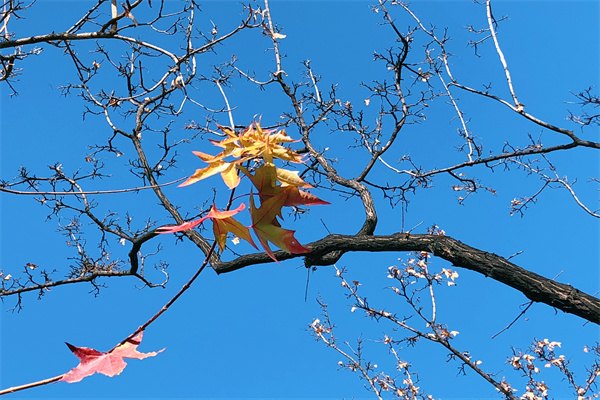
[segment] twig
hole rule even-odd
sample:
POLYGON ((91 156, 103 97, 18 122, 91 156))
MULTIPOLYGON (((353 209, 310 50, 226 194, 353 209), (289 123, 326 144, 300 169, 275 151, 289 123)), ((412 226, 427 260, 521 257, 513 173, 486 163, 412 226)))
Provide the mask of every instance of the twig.
POLYGON ((225 93, 218 79, 215 82, 223 98, 226 105, 226 109, 229 117, 230 124, 230 128, 235 131, 235 125, 233 117, 232 110, 229 103, 228 98, 225 93))
POLYGON ((314 88, 316 101, 319 103, 322 103, 322 100, 315 76, 314 75, 310 66, 310 61, 308 60, 304 63, 308 71, 309 77, 312 83, 314 88))
POLYGON ((35 387, 41 386, 59 381, 64 375, 59 375, 54 377, 18 386, 11 387, 6 389, 0 390, 0 396, 1 396, 23 390, 29 389, 35 387))
POLYGON ((528 310, 532 305, 533 305, 534 301, 530 301, 524 309, 504 328, 492 336, 491 339, 494 339, 504 332, 511 328, 528 310))
POLYGON ((281 74, 285 74, 281 67, 281 60, 279 48, 277 40, 278 40, 278 35, 281 36, 281 35, 276 33, 273 26, 269 4, 268 0, 264 0, 265 8, 265 14, 267 19, 268 25, 268 32, 273 42, 276 65, 276 71, 273 76, 278 76, 281 74))
POLYGON ((473 139, 470 133, 462 111, 458 105, 456 100, 452 94, 449 87, 441 74, 442 73, 437 73, 438 77, 443 86, 458 117, 462 127, 462 132, 466 141, 469 150, 467 154, 468 160, 469 162, 473 162, 473 156, 474 152, 473 139))
POLYGON ((486 8, 488 24, 490 31, 492 37, 494 42, 495 47, 501 62, 505 73, 507 83, 517 111, 522 113, 523 109, 523 104, 521 104, 517 98, 515 90, 512 81, 509 69, 505 58, 500 46, 497 36, 495 26, 495 20, 492 14, 491 4, 491 0, 486 0, 486 8))
POLYGON ((182 181, 186 179, 186 177, 182 177, 182 178, 162 184, 142 186, 133 188, 107 190, 87 191, 68 192, 64 191, 22 191, 6 188, 8 187, 0 186, 0 192, 4 192, 17 195, 58 195, 62 196, 75 195, 96 195, 113 194, 131 192, 135 192, 148 189, 153 189, 161 187, 169 186, 182 181))

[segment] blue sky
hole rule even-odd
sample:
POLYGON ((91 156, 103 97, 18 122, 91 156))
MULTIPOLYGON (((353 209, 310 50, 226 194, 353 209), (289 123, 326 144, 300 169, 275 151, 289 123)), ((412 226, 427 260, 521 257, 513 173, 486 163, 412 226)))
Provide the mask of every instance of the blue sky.
MULTIPOLYGON (((13 395, 6 398, 368 398, 363 381, 336 365, 340 358, 311 337, 307 326, 321 314, 315 298, 328 302, 340 341, 364 338, 367 355, 390 373, 394 363, 379 341, 392 328, 349 311, 353 303, 346 299, 332 268, 321 268, 311 274, 308 299, 304 299, 307 272, 298 260, 252 267, 221 276, 207 270, 175 306, 147 330, 140 351, 166 349, 160 356, 142 361, 132 360, 120 377, 93 376, 77 384, 58 383, 13 395)), ((482 168, 469 170, 497 190, 495 195, 479 191, 460 206, 450 180, 440 176, 432 189, 417 191, 407 208, 405 228, 421 232, 435 223, 453 237, 475 247, 507 257, 523 250, 513 261, 526 268, 597 295, 599 284, 598 223, 578 208, 565 190, 548 190, 523 217, 508 215, 512 198, 534 193, 542 184, 535 178, 516 171, 490 173, 482 168)), ((162 237, 162 253, 148 262, 168 261, 170 281, 166 289, 143 289, 132 279, 110 279, 97 297, 86 284, 55 288, 38 301, 34 294, 24 295, 22 312, 11 312, 15 299, 5 299, 1 315, 0 388, 16 385, 64 373, 78 363, 62 342, 107 350, 156 312, 181 286, 203 261, 199 251, 170 237, 162 237)), ((598 92, 599 51, 598 26, 599 7, 597 2, 496 2, 495 16, 508 15, 498 32, 519 96, 530 112, 557 125, 579 129, 566 120, 567 110, 577 111, 572 93, 592 86, 598 92)), ((3 85, 1 100, 0 179, 12 179, 22 165, 41 176, 50 173, 46 166, 60 161, 68 172, 83 166, 87 144, 100 143, 110 132, 100 118, 82 118, 83 106, 76 96, 63 97, 58 89, 74 76, 67 57, 48 47, 42 55, 23 62, 14 98, 3 85)), ((321 88, 338 83, 338 96, 360 107, 368 94, 359 84, 386 77, 385 65, 373 62, 373 51, 383 51, 395 41, 389 29, 381 25, 381 15, 370 12, 371 2, 270 1, 274 20, 287 37, 280 42, 289 80, 303 80, 302 61, 307 59, 322 78, 321 88)), ((489 338, 509 323, 528 299, 516 291, 463 269, 456 287, 438 289, 441 319, 460 333, 455 344, 482 360, 489 371, 512 379, 514 374, 505 362, 513 348, 525 349, 534 338, 564 342, 562 350, 580 373, 592 360, 581 349, 599 340, 597 327, 538 303, 511 330, 493 340, 489 338)), ((47 219, 48 210, 29 198, 0 194, 0 270, 15 275, 29 261, 64 274, 73 254, 56 228, 67 220, 47 219)), ((477 58, 467 45, 466 25, 485 26, 484 8, 467 1, 447 2, 422 1, 414 3, 414 11, 437 27, 448 26, 455 76, 476 88, 491 81, 496 94, 509 99, 498 58, 486 43, 477 58)), ((436 100, 426 121, 408 128, 401 142, 385 158, 392 162, 407 153, 426 168, 441 167, 460 159, 457 121, 442 100, 436 100)), ((401 350, 419 373, 421 388, 438 398, 493 398, 495 391, 475 375, 457 376, 457 365, 447 364, 445 351, 426 344, 401 350)), ((505 141, 526 144, 527 134, 544 139, 545 144, 557 142, 556 136, 510 115, 497 104, 457 92, 474 131, 489 151, 499 151, 505 141)), ((321 219, 333 233, 354 233, 363 221, 359 204, 321 189, 313 192, 333 204, 314 208, 301 221, 285 220, 303 243, 326 235, 321 219)), ((409 254, 346 254, 337 265, 348 269, 348 278, 360 281, 369 300, 401 312, 407 307, 388 294, 387 268, 409 258, 409 254)), ((290 107, 275 90, 259 91, 239 80, 227 90, 237 124, 246 124, 259 114, 266 125, 277 121, 290 107)), ((238 56, 240 65, 265 77, 273 62, 267 38, 257 32, 246 33, 205 58, 206 62, 238 56)), ((62 30, 81 12, 79 3, 40 1, 15 25, 20 36, 62 30)), ((594 209, 598 204, 598 188, 588 181, 599 174, 598 155, 589 149, 552 156, 561 174, 578 179, 577 192, 594 209)), ((140 227, 148 217, 160 224, 172 223, 149 192, 97 198, 102 210, 129 211, 140 227)), ((225 198, 225 187, 215 178, 202 184, 165 190, 191 216, 212 196, 212 186, 219 190, 218 200, 225 198)), ((341 172, 352 172, 358 152, 348 150, 349 138, 324 127, 316 142, 337 158, 341 172)), ((202 6, 201 21, 213 20, 223 32, 240 21, 240 5, 236 2, 208 2, 202 6)), ((110 179, 90 183, 94 189, 124 188, 134 182, 126 172, 127 148, 123 157, 105 160, 114 173, 110 179)), ((167 181, 191 174, 200 165, 190 150, 210 148, 199 141, 180 150, 180 165, 163 178, 167 181)), ((379 217, 378 235, 401 231, 400 208, 390 209, 377 193, 379 217)), ((174 134, 185 137, 184 125, 191 120, 202 121, 203 111, 188 104, 183 117, 173 123, 174 134)), ((222 107, 222 99, 213 85, 198 86, 196 94, 209 106, 222 107)), ((558 376, 546 371, 556 398, 570 398, 558 376)), ((380 166, 376 176, 384 181, 396 178, 380 166)), ((400 28, 415 24, 395 10, 400 28)), ((111 244, 117 257, 127 253, 116 242, 111 244)), ((589 129, 582 135, 597 140, 598 130, 589 129)), ((448 267, 444 261, 434 258, 433 267, 448 267)), ((522 391, 525 382, 513 379, 522 391)), ((158 281, 160 274, 148 272, 158 281)))

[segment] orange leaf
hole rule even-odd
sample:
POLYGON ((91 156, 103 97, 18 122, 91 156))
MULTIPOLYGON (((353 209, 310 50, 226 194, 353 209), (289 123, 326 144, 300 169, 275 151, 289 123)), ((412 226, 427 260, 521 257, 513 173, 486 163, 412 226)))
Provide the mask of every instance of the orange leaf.
POLYGON ((244 168, 239 168, 245 175, 249 177, 253 184, 257 189, 261 198, 265 195, 270 195, 274 194, 274 190, 276 187, 276 172, 275 167, 271 164, 265 164, 254 171, 254 174, 251 174, 248 170, 244 168))
POLYGON ((208 162, 214 161, 216 157, 209 154, 198 151, 192 151, 192 153, 198 157, 203 161, 208 162))
POLYGON ((297 187, 293 186, 283 188, 285 195, 284 207, 285 206, 314 205, 325 205, 330 204, 329 202, 322 200, 308 192, 299 190, 297 187))
POLYGON ((250 197, 251 213, 253 225, 270 224, 275 220, 276 216, 281 215, 281 209, 286 199, 286 196, 273 196, 269 198, 262 202, 260 208, 257 209, 254 205, 253 194, 251 193, 250 197))
POLYGON ((185 222, 179 225, 168 225, 157 228, 155 232, 159 234, 165 234, 172 233, 181 232, 193 229, 200 224, 206 220, 209 216, 206 216, 199 219, 191 221, 185 222))
MULTIPOLYGON (((258 249, 251 236, 248 228, 230 216, 225 216, 225 212, 219 212, 213 208, 216 212, 222 214, 216 217, 213 217, 213 233, 221 251, 224 250, 228 233, 231 232, 236 236, 249 242, 254 247, 258 249)), ((238 209, 242 210, 245 206, 243 203, 238 209)))
POLYGON ((270 241, 282 249, 292 254, 300 254, 310 252, 310 250, 302 246, 294 237, 294 231, 281 228, 275 217, 280 214, 285 198, 284 196, 275 196, 270 198, 261 204, 261 207, 257 209, 254 203, 253 196, 251 193, 250 200, 251 214, 253 222, 252 227, 267 254, 275 261, 277 260, 269 246, 270 241))
POLYGON ((245 168, 239 169, 250 178, 252 182, 259 192, 259 197, 263 202, 273 197, 279 197, 283 199, 282 206, 317 205, 326 205, 330 203, 319 198, 307 192, 299 190, 297 185, 292 185, 292 183, 303 183, 302 187, 309 187, 311 186, 298 177, 296 171, 289 171, 276 168, 272 165, 265 164, 256 170, 253 176, 245 168), (284 186, 276 186, 275 178, 282 180, 281 177, 291 184, 284 186))

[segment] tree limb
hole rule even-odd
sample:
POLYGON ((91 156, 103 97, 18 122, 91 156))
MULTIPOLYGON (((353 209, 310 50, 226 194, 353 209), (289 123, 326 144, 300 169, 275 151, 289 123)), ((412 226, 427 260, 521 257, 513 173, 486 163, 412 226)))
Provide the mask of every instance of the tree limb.
MULTIPOLYGON (((505 284, 519 291, 532 301, 540 302, 600 325, 600 299, 585 293, 569 285, 560 283, 527 270, 512 263, 498 255, 474 248, 448 236, 424 234, 397 233, 389 236, 373 236, 329 235, 320 240, 307 245, 312 251, 305 261, 307 266, 315 265, 310 260, 319 260, 321 255, 336 250, 344 252, 358 251, 379 252, 404 251, 427 251, 450 262, 455 266, 471 270, 505 284)), ((273 262, 266 253, 256 253, 242 256, 229 262, 213 263, 213 267, 218 274, 231 272, 252 265, 273 262)), ((300 254, 289 254, 282 251, 274 252, 277 259, 281 261, 303 256, 300 254)))

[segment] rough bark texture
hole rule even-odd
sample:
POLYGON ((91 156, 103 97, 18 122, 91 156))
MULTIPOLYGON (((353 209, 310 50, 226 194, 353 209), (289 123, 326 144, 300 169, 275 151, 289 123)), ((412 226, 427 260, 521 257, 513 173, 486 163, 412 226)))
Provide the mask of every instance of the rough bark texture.
MULTIPOLYGON (((278 260, 285 260, 304 256, 306 265, 329 265, 320 259, 321 255, 337 250, 344 252, 358 251, 369 252, 412 251, 427 251, 450 262, 455 266, 475 271, 520 291, 528 298, 536 302, 541 302, 568 313, 573 314, 600 325, 600 300, 569 285, 560 283, 522 268, 495 254, 476 249, 448 236, 432 235, 418 235, 398 233, 388 236, 366 236, 329 235, 322 239, 307 245, 313 251, 308 255, 289 254, 280 250, 275 253, 278 260)), ((214 270, 220 274, 234 271, 252 265, 273 262, 267 255, 261 252, 240 257, 232 261, 213 263, 214 270)))

